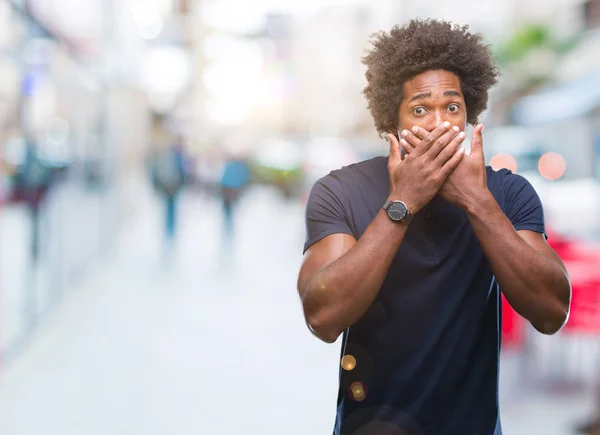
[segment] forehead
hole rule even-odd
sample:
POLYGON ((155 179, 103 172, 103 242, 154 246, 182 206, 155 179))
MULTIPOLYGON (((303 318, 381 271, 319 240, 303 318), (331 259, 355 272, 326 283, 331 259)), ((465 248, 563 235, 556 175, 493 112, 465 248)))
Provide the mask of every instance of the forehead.
POLYGON ((406 81, 403 87, 405 99, 420 93, 427 93, 431 92, 433 96, 438 93, 451 90, 461 92, 461 86, 459 77, 453 73, 443 70, 430 70, 422 73, 406 81))

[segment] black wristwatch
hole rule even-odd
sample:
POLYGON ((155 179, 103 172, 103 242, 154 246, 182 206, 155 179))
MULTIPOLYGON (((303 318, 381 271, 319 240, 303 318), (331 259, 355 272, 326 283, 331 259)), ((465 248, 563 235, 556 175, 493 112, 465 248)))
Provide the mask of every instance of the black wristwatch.
POLYGON ((404 202, 395 200, 390 200, 384 204, 383 208, 387 213, 390 219, 395 222, 400 222, 408 224, 412 220, 414 216, 409 212, 408 208, 404 202))

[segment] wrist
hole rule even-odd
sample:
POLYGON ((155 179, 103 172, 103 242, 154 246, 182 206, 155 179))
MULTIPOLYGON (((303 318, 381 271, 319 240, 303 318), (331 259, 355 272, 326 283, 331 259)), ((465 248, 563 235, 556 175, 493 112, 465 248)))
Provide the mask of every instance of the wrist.
POLYGON ((462 206, 463 210, 471 217, 474 217, 480 214, 482 211, 487 210, 497 202, 487 187, 477 194, 469 197, 462 206))
POLYGON ((419 211, 421 207, 413 200, 405 194, 399 193, 390 193, 386 201, 386 203, 390 201, 401 201, 405 204, 407 208, 409 213, 414 216, 419 211))
POLYGON ((408 225, 412 220, 414 216, 408 206, 404 201, 400 200, 388 199, 384 204, 382 208, 386 213, 389 219, 394 222, 408 225))

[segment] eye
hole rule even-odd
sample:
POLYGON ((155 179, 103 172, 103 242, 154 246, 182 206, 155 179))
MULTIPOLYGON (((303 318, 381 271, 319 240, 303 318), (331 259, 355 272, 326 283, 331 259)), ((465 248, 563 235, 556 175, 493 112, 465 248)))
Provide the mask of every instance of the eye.
POLYGON ((453 104, 455 103, 448 105, 448 111, 452 113, 458 112, 459 108, 458 104, 453 104))
POLYGON ((413 113, 418 116, 423 115, 424 115, 426 111, 425 110, 423 107, 415 107, 417 108, 413 109, 413 113))

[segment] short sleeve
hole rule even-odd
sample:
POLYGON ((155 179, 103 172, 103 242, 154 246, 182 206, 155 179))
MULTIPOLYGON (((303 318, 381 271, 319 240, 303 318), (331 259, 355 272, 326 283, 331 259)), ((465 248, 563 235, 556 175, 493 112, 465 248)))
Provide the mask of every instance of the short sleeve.
POLYGON ((308 197, 305 215, 306 237, 303 253, 313 244, 330 235, 338 233, 348 234, 354 236, 353 232, 348 223, 343 203, 344 193, 343 187, 338 178, 329 175, 320 179, 314 184, 308 197))
POLYGON ((523 230, 528 230, 538 232, 543 234, 547 237, 545 230, 544 213, 541 200, 530 182, 520 175, 509 173, 506 177, 504 186, 505 204, 505 213, 511 222, 516 231, 523 230))

